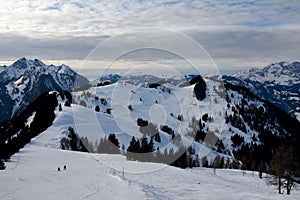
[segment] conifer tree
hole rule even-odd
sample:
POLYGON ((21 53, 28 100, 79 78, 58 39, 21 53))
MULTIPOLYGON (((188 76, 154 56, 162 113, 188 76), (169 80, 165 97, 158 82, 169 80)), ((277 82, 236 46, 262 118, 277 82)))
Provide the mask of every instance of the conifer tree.
POLYGON ((4 163, 3 160, 0 159, 0 170, 4 170, 6 168, 4 163))
POLYGON ((96 112, 100 112, 100 108, 99 105, 96 105, 95 110, 96 112))
POLYGON ((300 168, 299 163, 295 157, 295 153, 293 148, 291 145, 290 147, 280 146, 277 150, 272 160, 270 169, 270 173, 274 174, 276 182, 274 179, 269 179, 269 183, 273 184, 278 186, 278 193, 281 193, 281 188, 282 186, 286 188, 287 194, 288 195, 290 195, 292 189, 296 186, 295 183, 295 177, 297 177, 300 175, 299 166, 300 168), (284 179, 285 181, 281 180, 284 179))
POLYGON ((202 167, 209 167, 209 165, 208 161, 207 156, 204 156, 202 159, 202 167))
POLYGON ((278 193, 281 194, 282 194, 281 189, 283 185, 283 177, 285 172, 284 165, 285 156, 284 155, 284 146, 280 146, 277 150, 271 162, 270 172, 274 174, 274 177, 272 176, 268 178, 270 180, 268 180, 270 184, 278 186, 278 193))
POLYGON ((200 167, 200 163, 198 154, 195 155, 194 165, 192 166, 196 167, 200 167))

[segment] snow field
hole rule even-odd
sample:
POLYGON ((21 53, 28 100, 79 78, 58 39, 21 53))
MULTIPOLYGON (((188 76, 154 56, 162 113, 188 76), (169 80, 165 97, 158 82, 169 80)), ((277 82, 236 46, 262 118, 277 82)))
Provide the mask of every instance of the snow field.
POLYGON ((7 170, 0 172, 0 198, 5 199, 121 199, 233 199, 299 199, 300 195, 300 191, 293 191, 292 196, 278 195, 275 187, 267 185, 266 180, 258 178, 258 173, 247 172, 244 176, 241 170, 216 170, 216 174, 213 173, 213 169, 200 168, 188 169, 180 169, 162 164, 152 163, 144 163, 132 161, 126 161, 125 157, 120 155, 104 155, 65 151, 41 146, 43 137, 37 139, 11 158, 11 162, 6 162, 7 170), (63 165, 67 165, 67 170, 56 171, 59 165, 62 170, 63 165), (123 167, 125 172, 123 178, 123 167))

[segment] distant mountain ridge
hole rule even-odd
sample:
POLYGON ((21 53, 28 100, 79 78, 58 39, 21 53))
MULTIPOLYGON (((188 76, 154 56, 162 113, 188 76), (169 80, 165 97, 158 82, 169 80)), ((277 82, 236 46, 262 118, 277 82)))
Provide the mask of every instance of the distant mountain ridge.
POLYGON ((32 60, 24 58, 21 58, 9 66, 5 67, 3 71, 0 72, 0 121, 10 118, 24 110, 28 104, 32 102, 40 95, 45 92, 54 90, 59 91, 73 91, 76 87, 80 87, 89 83, 89 81, 84 77, 78 74, 69 67, 64 64, 59 66, 48 65, 37 59, 32 60))
POLYGON ((188 83, 194 78, 198 76, 199 75, 189 75, 179 76, 163 77, 159 77, 155 75, 144 74, 138 75, 124 75, 124 76, 117 74, 110 74, 99 77, 99 81, 102 82, 108 81, 112 84, 120 81, 121 82, 126 82, 130 83, 134 85, 141 85, 145 87, 150 86, 148 85, 156 83, 160 84, 164 84, 167 83, 178 86, 179 85, 188 83))
POLYGON ((249 88, 252 92, 258 96, 271 102, 285 111, 300 121, 300 68, 300 62, 294 62, 290 63, 284 62, 277 62, 269 65, 262 69, 253 68, 248 71, 243 71, 238 73, 233 76, 223 76, 224 80, 236 85, 240 85, 249 88))

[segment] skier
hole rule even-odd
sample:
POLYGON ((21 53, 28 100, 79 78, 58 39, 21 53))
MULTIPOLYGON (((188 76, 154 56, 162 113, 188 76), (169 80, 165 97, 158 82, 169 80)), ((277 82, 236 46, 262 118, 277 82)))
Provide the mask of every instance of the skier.
POLYGON ((66 165, 64 165, 63 169, 66 170, 66 165))
POLYGON ((60 171, 60 167, 58 167, 57 169, 58 173, 60 171))

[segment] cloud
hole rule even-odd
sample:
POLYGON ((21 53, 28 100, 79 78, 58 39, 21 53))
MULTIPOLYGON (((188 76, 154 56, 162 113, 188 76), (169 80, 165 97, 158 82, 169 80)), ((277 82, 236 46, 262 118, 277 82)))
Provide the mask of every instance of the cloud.
MULTIPOLYGON (((1 38, 0 45, 0 60, 12 60, 22 56, 36 57, 46 60, 74 60, 82 60, 104 39, 113 37, 132 29, 147 27, 158 27, 180 31, 190 36, 203 46, 220 66, 232 67, 250 65, 262 65, 281 60, 294 60, 299 59, 297 53, 300 49, 299 39, 300 4, 299 0, 288 0, 283 3, 279 0, 260 0, 232 1, 202 0, 162 1, 158 0, 148 1, 139 0, 135 1, 84 0, 43 1, 33 0, 17 0, 1 2, 2 9, 0 13, 0 34, 1 38)), ((108 59, 116 50, 121 48, 120 43, 127 48, 133 48, 138 44, 143 44, 148 36, 133 38, 114 42, 97 59, 108 59)), ((142 60, 161 59, 172 59, 171 54, 150 50, 133 53, 124 58, 134 60, 138 58, 142 60)), ((155 36, 147 39, 157 45, 163 41, 159 35, 155 36)), ((177 40, 171 38, 167 41, 170 46, 176 41, 175 46, 179 44, 177 40)), ((180 44, 185 51, 190 51, 188 46, 180 44)))
POLYGON ((7 34, 0 34, 1 39, 0 46, 0 59, 15 59, 21 57, 34 57, 42 59, 84 59, 88 54, 95 46, 97 44, 109 36, 87 37, 71 37, 49 38, 31 38, 23 36, 7 34))
POLYGON ((150 1, 110 1, 106 0, 100 1, 54 1, 46 0, 42 2, 35 0, 19 0, 15 1, 8 1, 2 2, 2 8, 0 18, 1 22, 0 29, 2 33, 12 33, 23 35, 30 37, 45 36, 51 37, 58 36, 68 36, 72 34, 76 36, 107 35, 116 34, 130 29, 142 27, 159 27, 170 28, 180 30, 192 27, 196 27, 210 25, 246 25, 255 26, 291 24, 298 24, 300 17, 298 11, 300 7, 299 1, 289 0, 282 4, 282 1, 276 0, 269 1, 265 0, 259 1, 228 1, 222 2, 214 0, 210 1, 187 0, 185 1, 162 1, 158 0, 150 1))

